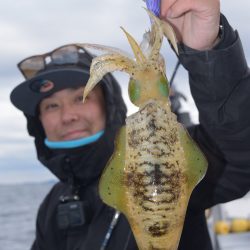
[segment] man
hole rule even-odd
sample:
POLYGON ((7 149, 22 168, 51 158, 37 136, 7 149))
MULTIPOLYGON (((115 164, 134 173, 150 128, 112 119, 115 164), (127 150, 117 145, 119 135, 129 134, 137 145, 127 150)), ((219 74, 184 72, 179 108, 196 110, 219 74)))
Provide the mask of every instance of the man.
MULTIPOLYGON (((19 67, 27 79, 14 89, 11 95, 11 100, 26 116, 30 135, 34 137, 39 160, 59 178, 60 182, 54 186, 43 202, 38 212, 36 239, 32 247, 33 250, 59 250, 76 249, 95 250, 99 249, 122 250, 136 250, 137 247, 129 226, 124 216, 118 214, 111 208, 102 203, 97 192, 98 179, 107 161, 112 153, 115 134, 124 123, 126 110, 118 84, 112 76, 108 74, 103 79, 100 86, 93 90, 85 104, 81 102, 82 91, 89 75, 88 71, 92 57, 88 52, 76 45, 62 47, 44 55, 32 57, 20 63, 19 67), (46 57, 50 57, 52 63, 46 64, 46 57)), ((161 18, 170 20, 178 34, 180 54, 180 60, 189 72, 191 89, 200 113, 200 125, 190 128, 189 132, 205 154, 209 163, 207 175, 194 191, 191 197, 179 248, 187 250, 212 250, 203 210, 216 204, 241 197, 249 190, 250 171, 249 164, 250 160, 248 155, 250 144, 246 138, 250 138, 250 118, 245 117, 245 113, 249 109, 250 75, 237 33, 233 31, 223 16, 220 17, 218 0, 171 1, 161 1, 161 18), (219 20, 224 28, 219 31, 219 20), (193 32, 190 37, 188 32, 193 32)))
POLYGON ((76 45, 67 45, 53 51, 49 54, 29 58, 20 62, 19 67, 26 77, 26 81, 18 86, 12 93, 11 98, 13 103, 24 112, 28 122, 28 131, 35 139, 39 160, 47 167, 62 181, 54 187, 52 193, 46 199, 40 209, 37 227, 37 237, 32 249, 74 249, 79 243, 86 245, 84 249, 99 249, 101 243, 96 239, 103 240, 108 229, 113 210, 108 208, 101 202, 96 189, 99 177, 107 161, 112 153, 114 138, 117 131, 124 123, 126 114, 126 108, 121 95, 120 87, 114 78, 110 75, 105 76, 100 87, 95 89, 83 104, 82 100, 83 88, 89 77, 89 69, 92 58, 91 54, 76 45), (47 65, 43 64, 47 56, 51 56, 51 63, 47 65), (31 72, 30 65, 39 65, 37 71, 31 72), (104 208, 104 216, 99 217, 98 213, 103 213, 104 208))

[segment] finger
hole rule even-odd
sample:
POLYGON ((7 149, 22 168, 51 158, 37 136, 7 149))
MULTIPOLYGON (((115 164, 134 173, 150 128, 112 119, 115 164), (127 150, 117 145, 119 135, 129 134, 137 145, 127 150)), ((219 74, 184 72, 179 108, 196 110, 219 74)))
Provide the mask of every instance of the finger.
POLYGON ((161 8, 160 15, 162 18, 166 18, 167 16, 168 11, 172 5, 177 1, 175 0, 161 0, 161 8))
POLYGON ((176 0, 170 7, 166 13, 167 17, 172 18, 177 18, 192 10, 194 10, 196 7, 196 3, 198 2, 191 0, 176 0))

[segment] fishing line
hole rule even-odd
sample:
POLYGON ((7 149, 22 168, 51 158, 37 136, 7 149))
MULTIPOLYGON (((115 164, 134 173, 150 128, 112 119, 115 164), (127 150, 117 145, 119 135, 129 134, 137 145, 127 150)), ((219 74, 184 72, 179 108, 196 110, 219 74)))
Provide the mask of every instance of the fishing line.
POLYGON ((178 58, 178 60, 175 67, 169 82, 169 86, 172 87, 173 81, 175 77, 177 72, 180 65, 180 61, 178 58))
POLYGON ((113 230, 115 227, 117 223, 120 216, 120 212, 116 211, 113 217, 107 232, 104 239, 102 244, 100 250, 105 250, 106 248, 110 238, 112 234, 113 230))

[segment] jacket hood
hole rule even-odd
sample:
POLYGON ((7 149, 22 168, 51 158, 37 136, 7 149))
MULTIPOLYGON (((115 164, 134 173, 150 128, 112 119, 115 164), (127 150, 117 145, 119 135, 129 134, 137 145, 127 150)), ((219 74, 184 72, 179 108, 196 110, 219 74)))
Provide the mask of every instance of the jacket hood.
POLYGON ((27 121, 27 128, 30 135, 34 137, 38 160, 52 172, 57 177, 62 181, 67 182, 71 176, 77 184, 82 186, 94 181, 98 178, 110 157, 114 149, 114 142, 116 133, 123 124, 124 126, 127 111, 126 106, 123 100, 120 87, 118 83, 112 75, 110 74, 105 76, 105 82, 100 83, 103 91, 106 105, 106 115, 107 113, 105 131, 99 140, 94 143, 74 149, 60 150, 50 149, 44 145, 45 134, 40 121, 38 117, 25 114, 27 121))

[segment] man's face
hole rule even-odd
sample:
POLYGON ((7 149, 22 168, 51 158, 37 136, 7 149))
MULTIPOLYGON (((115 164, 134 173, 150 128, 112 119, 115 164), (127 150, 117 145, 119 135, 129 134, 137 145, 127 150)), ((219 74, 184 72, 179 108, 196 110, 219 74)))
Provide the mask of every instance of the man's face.
POLYGON ((103 93, 100 86, 98 86, 91 91, 83 104, 82 98, 84 87, 81 87, 77 89, 68 88, 57 92, 41 101, 39 108, 40 108, 40 119, 46 134, 48 140, 53 141, 62 141, 78 139, 90 136, 105 128, 105 119, 106 115, 105 110, 105 103, 103 93))

